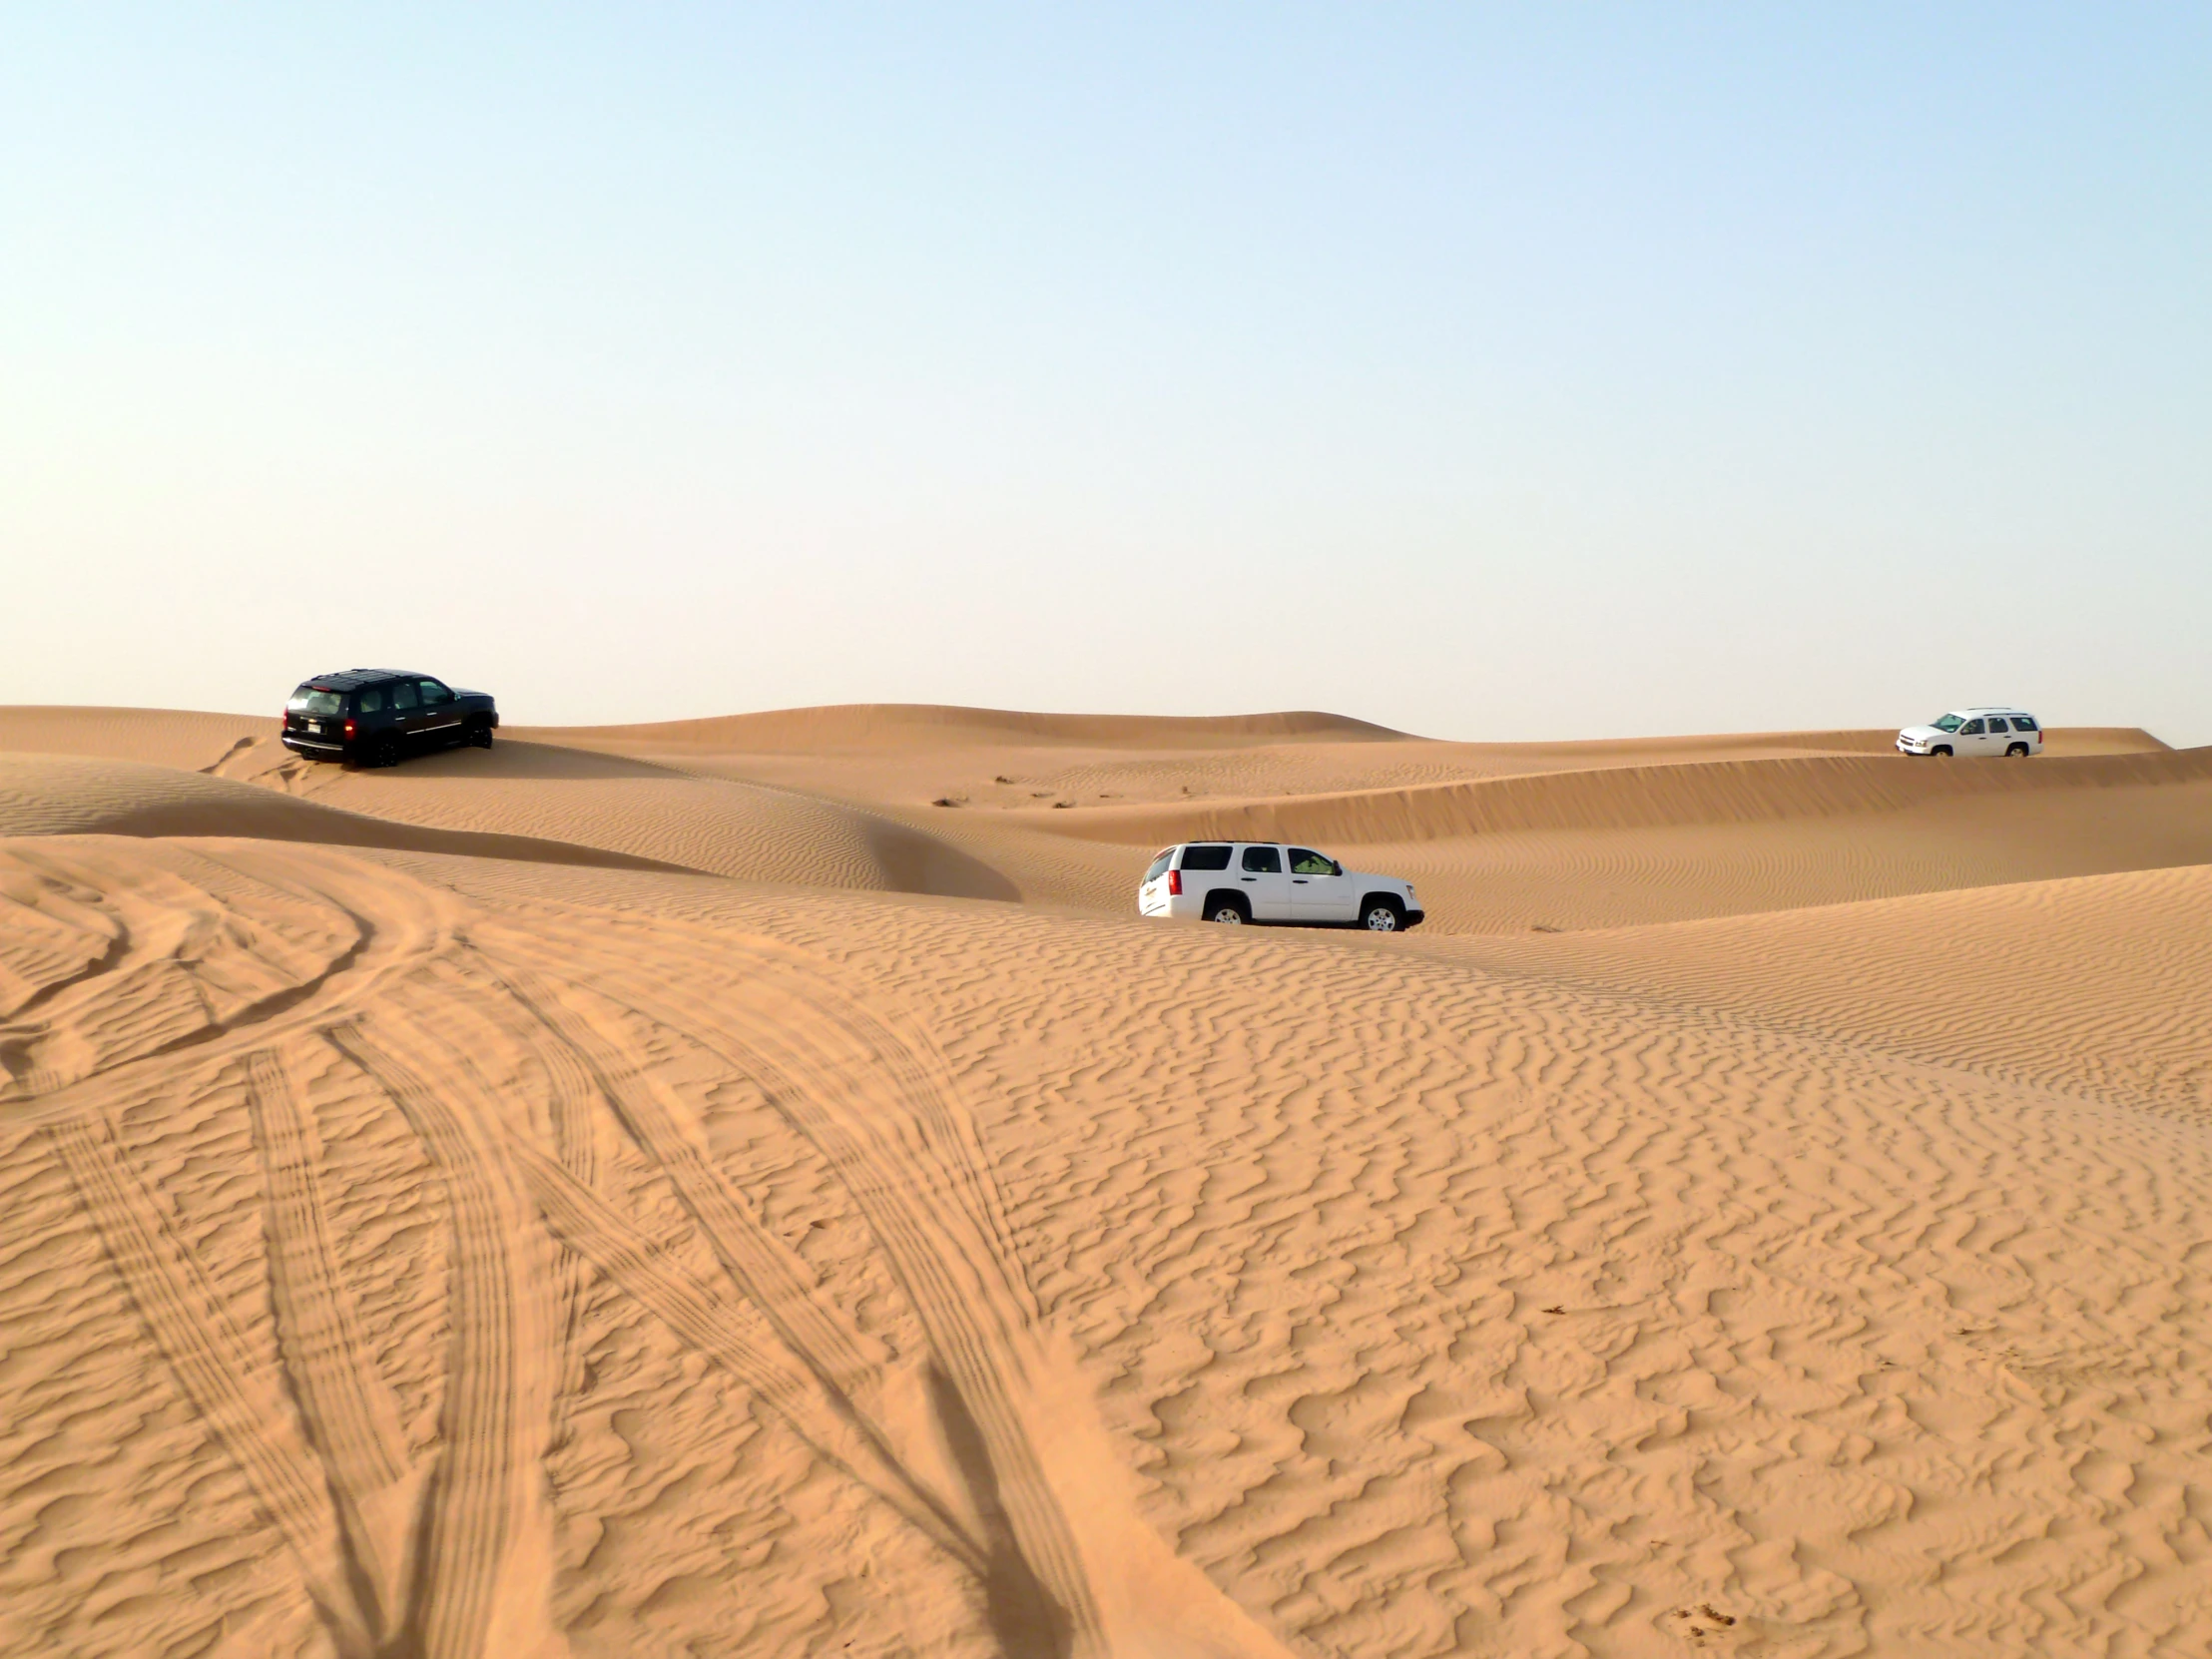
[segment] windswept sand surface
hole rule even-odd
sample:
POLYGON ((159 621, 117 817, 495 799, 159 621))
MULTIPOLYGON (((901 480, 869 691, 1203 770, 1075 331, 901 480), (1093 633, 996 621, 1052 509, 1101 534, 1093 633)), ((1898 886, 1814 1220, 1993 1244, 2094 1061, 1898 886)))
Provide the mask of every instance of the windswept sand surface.
POLYGON ((2035 762, 1907 763, 1870 732, 1519 747, 1435 743, 1322 715, 1179 722, 852 708, 521 737, 371 775, 304 766, 273 748, 271 721, 144 711, 0 711, 0 1652, 82 1655, 2200 1655, 2212 1649, 2212 757, 2129 732, 2060 733, 2035 762), (1420 881, 1432 923, 1403 938, 1144 923, 1129 912, 1150 851, 1187 831, 1293 836, 1420 881))

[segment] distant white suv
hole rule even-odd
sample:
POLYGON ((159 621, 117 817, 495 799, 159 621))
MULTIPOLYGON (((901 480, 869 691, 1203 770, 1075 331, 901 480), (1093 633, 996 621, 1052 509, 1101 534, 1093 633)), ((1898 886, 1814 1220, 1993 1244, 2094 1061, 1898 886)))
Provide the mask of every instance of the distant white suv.
POLYGON ((2039 722, 2026 713, 2009 708, 1978 707, 1947 713, 1930 725, 1903 728, 1896 741, 1897 750, 1910 756, 1960 757, 1999 756, 2023 758, 2040 753, 2044 741, 2039 722))
POLYGON ((1169 846, 1154 858, 1139 890, 1141 915, 1197 918, 1214 922, 1364 927, 1382 933, 1417 926, 1425 917, 1411 883, 1393 877, 1351 871, 1324 852, 1282 843, 1200 841, 1169 846))

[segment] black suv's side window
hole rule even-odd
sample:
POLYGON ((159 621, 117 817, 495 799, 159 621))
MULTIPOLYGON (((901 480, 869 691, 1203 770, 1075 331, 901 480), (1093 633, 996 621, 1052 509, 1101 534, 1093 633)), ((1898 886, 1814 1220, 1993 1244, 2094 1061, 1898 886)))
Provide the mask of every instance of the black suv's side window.
POLYGON ((416 685, 412 682, 397 682, 391 686, 391 706, 394 712, 413 711, 417 706, 416 685))
POLYGON ((433 680, 422 680, 420 684, 422 702, 425 707, 436 707, 453 701, 453 693, 441 683, 433 680))
POLYGON ((372 715, 380 713, 383 707, 383 694, 380 688, 359 692, 357 699, 357 712, 362 715, 372 715))

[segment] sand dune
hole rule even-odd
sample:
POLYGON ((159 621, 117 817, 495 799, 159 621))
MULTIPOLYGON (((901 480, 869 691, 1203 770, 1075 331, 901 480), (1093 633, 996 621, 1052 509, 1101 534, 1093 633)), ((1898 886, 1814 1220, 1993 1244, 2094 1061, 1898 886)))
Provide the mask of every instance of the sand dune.
POLYGON ((429 826, 468 826, 567 841, 753 881, 1011 898, 1017 890, 997 872, 923 830, 877 813, 785 790, 529 744, 502 744, 490 755, 454 751, 387 772, 347 773, 329 766, 303 768, 297 786, 321 801, 360 813, 429 826))
POLYGON ((1144 860, 1157 845, 1197 834, 1279 836, 1318 844, 1358 866, 1412 876, 1431 899, 1432 930, 1486 932, 1531 927, 1608 927, 2062 876, 2212 861, 2212 780, 2202 752, 2084 762, 2027 777, 1929 778, 1914 763, 1732 762, 1522 776, 1493 784, 1180 807, 999 814, 902 809, 908 819, 1005 873, 1026 899, 1111 913, 1123 909, 1144 860))
POLYGON ((1478 958, 1542 971, 1711 1012, 1743 1012, 1763 1023, 2131 1109, 2154 1105, 2200 1127, 2212 1128, 2212 861, 2197 866, 2009 884, 1780 913, 1518 940, 1502 951, 1490 940, 1471 945, 1478 958))
POLYGON ((926 705, 840 705, 642 725, 545 729, 544 735, 580 747, 607 745, 629 752, 708 750, 769 753, 788 750, 1016 745, 1025 742, 1143 748, 1244 748, 1258 741, 1399 740, 1406 735, 1348 717, 1308 711, 1201 717, 1065 715, 926 705))
MULTIPOLYGON (((1117 717, 1016 716, 970 710, 845 708, 623 728, 545 729, 517 734, 560 745, 659 759, 686 769, 899 809, 947 803, 979 811, 1098 809, 1149 803, 1175 808, 1252 798, 1384 791, 1548 772, 1580 772, 1725 760, 1789 759, 1845 754, 1895 756, 1892 731, 1790 732, 1535 744, 1442 743, 1327 716, 1262 716, 1183 721, 1117 717)), ((2061 729, 2048 734, 2052 757, 2161 752, 2167 746, 2137 729, 2061 729)))
POLYGON ((0 837, 99 834, 147 837, 221 836, 457 853, 486 857, 622 867, 677 869, 683 865, 560 840, 489 830, 424 828, 339 810, 218 778, 125 761, 89 761, 73 757, 0 755, 0 837))
MULTIPOLYGON (((354 772, 291 758, 259 730, 224 745, 207 772, 50 756, 0 755, 0 834, 98 833, 250 836, 702 871, 767 882, 1010 898, 1018 890, 994 871, 924 832, 882 816, 774 789, 699 778, 641 761, 533 744, 501 744, 492 754, 470 751, 423 757, 392 773, 354 772)), ((151 723, 144 734, 112 720, 99 735, 106 746, 173 755, 207 746, 200 724, 151 723)))
POLYGON ((1894 812, 1934 802, 1992 795, 2141 788, 2212 781, 2212 748, 2155 754, 2046 759, 2009 765, 1839 758, 1705 762, 1509 777, 1475 783, 1168 809, 1102 808, 1078 816, 1034 815, 1037 827, 1065 833, 1146 843, 1190 835, 1252 839, 1325 839, 1350 843, 1400 842, 1526 830, 1641 829, 1768 822, 1894 812))
POLYGON ((274 741, 276 719, 182 711, 70 706, 0 706, 0 753, 55 754, 134 761, 202 772, 212 771, 229 757, 260 739, 274 741))
POLYGON ((0 1649, 26 1653, 383 1659, 744 1654, 1110 1656, 2200 1654, 2212 1630, 2212 761, 2117 732, 2029 764, 1906 764, 1851 733, 1543 746, 1443 745, 1312 716, 1171 725, 954 711, 822 710, 505 742, 363 775, 292 761, 262 722, 123 711, 1 712, 0 985, 0 1649), (1234 825, 1315 839, 1419 878, 1435 924, 1405 938, 1152 924, 1128 915, 1135 872, 1156 841, 1234 825))

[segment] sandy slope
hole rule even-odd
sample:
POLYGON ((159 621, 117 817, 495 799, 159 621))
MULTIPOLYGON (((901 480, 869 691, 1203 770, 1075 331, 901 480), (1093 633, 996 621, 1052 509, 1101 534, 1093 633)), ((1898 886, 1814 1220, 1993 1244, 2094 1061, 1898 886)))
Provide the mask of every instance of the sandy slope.
POLYGON ((1940 770, 1870 755, 1857 733, 1479 756, 1316 716, 1181 725, 875 709, 509 744, 364 776, 288 763, 255 721, 1 711, 0 795, 0 1650, 73 1654, 576 1655, 2199 1654, 2212 1634, 2212 789, 2202 756, 2105 733, 2075 759, 1940 770), (1417 869, 1440 926, 1398 939, 1145 924, 1127 915, 1130 867, 1162 830, 1260 821, 1333 825, 1357 863, 1417 869), (1152 778, 1158 799, 1072 809, 927 806, 924 777, 1014 775, 1024 758, 1152 778), (1205 766, 1244 793, 1164 807, 1205 766))
POLYGON ((1468 941, 1466 959, 1713 1012, 1746 1010, 1766 1025, 1823 1035, 2033 1086, 2136 1107, 2151 1106, 2212 1129, 2212 1053, 2202 1012, 2212 1001, 2212 864, 2006 885, 1798 911, 1548 937, 1468 941))
POLYGON ((626 856, 572 840, 541 838, 492 830, 422 828, 384 818, 341 811, 227 780, 141 763, 0 754, 0 837, 90 833, 163 837, 214 834, 336 845, 451 852, 478 856, 620 867, 679 868, 659 860, 626 856))

